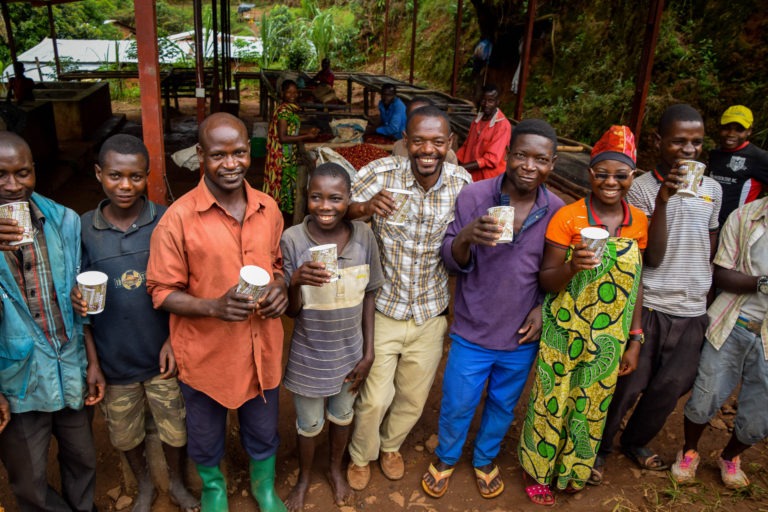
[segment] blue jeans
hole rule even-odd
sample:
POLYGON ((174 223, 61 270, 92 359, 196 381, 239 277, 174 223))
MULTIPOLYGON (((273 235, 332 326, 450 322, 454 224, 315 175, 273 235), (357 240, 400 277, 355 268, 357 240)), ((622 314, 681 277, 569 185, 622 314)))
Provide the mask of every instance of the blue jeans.
POLYGON ((338 394, 328 397, 305 397, 297 394, 293 394, 294 403, 297 416, 296 424, 298 433, 305 437, 315 437, 321 432, 324 425, 324 412, 326 412, 328 420, 337 425, 344 426, 351 424, 354 417, 353 405, 358 394, 348 392, 353 382, 345 382, 338 394), (324 406, 327 398, 327 408, 324 406))
POLYGON ((691 396, 684 409, 685 417, 696 424, 704 424, 714 417, 736 387, 741 381, 741 388, 738 399, 738 410, 734 425, 734 434, 739 441, 748 445, 753 445, 768 436, 768 410, 765 405, 768 395, 768 361, 765 360, 761 337, 736 324, 721 349, 717 350, 709 342, 705 342, 699 363, 698 372, 691 396))
POLYGON ((538 353, 539 344, 535 342, 522 345, 513 351, 489 350, 451 334, 452 342, 444 374, 443 389, 438 431, 439 443, 436 453, 442 462, 452 466, 458 462, 475 412, 487 383, 487 394, 479 430, 476 437, 473 458, 473 467, 479 467, 490 464, 498 454, 501 443, 514 417, 514 409, 526 383, 531 367, 538 353))

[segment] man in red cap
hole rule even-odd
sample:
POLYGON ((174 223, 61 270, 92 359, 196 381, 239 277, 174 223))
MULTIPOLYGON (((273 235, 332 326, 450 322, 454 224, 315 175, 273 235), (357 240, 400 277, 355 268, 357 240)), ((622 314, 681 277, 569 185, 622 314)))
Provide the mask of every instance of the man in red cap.
POLYGON ((753 115, 750 109, 742 105, 734 105, 725 110, 721 118, 719 131, 720 139, 720 148, 710 151, 709 160, 710 177, 719 182, 723 190, 723 200, 718 223, 722 226, 730 213, 740 206, 755 200, 768 188, 768 153, 748 141, 753 129, 753 115))

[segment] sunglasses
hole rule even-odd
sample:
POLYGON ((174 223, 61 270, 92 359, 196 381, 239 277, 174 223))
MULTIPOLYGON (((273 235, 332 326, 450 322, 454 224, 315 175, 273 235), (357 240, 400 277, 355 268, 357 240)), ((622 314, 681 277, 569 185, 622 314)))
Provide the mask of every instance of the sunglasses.
POLYGON ((590 170, 591 174, 596 181, 604 181, 612 177, 618 182, 622 182, 626 181, 632 177, 634 173, 634 171, 627 173, 620 173, 612 174, 604 172, 597 172, 591 169, 590 170))

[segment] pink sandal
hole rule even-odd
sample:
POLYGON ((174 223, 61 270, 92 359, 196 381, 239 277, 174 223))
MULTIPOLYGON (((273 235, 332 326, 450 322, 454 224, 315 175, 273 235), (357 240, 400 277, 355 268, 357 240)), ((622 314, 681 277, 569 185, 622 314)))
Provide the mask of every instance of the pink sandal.
POLYGON ((530 477, 524 473, 525 491, 529 498, 534 504, 542 506, 553 506, 555 503, 555 498, 549 486, 541 484, 535 483, 532 485, 527 485, 529 481, 530 477))

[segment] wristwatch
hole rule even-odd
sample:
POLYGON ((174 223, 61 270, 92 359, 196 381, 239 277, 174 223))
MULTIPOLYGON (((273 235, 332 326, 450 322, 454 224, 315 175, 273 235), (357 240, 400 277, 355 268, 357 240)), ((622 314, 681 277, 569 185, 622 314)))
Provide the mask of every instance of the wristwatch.
POLYGON ((764 275, 759 277, 757 283, 757 292, 762 293, 760 294, 768 295, 768 275, 764 275))

